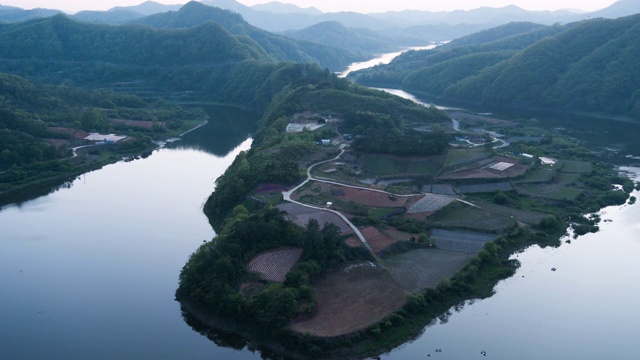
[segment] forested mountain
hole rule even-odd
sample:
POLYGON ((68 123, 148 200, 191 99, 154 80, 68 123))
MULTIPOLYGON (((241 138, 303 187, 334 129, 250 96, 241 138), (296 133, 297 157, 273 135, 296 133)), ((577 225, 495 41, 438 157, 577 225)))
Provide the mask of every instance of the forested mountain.
MULTIPOLYGON (((303 51, 307 46, 306 42, 300 46, 291 40, 266 33, 247 25, 249 30, 264 36, 265 41, 271 41, 268 52, 254 40, 246 36, 231 34, 218 23, 210 21, 195 27, 178 29, 156 29, 140 25, 111 26, 75 22, 62 14, 51 18, 33 20, 22 23, 0 25, 0 71, 18 74, 46 82, 63 83, 74 83, 87 86, 112 87, 126 87, 127 91, 137 92, 142 91, 186 91, 209 96, 215 95, 229 99, 242 99, 244 106, 251 107, 255 105, 254 98, 226 92, 225 88, 243 80, 247 76, 265 67, 272 67, 279 61, 292 61, 329 63, 336 60, 335 52, 325 50, 325 46, 308 44, 310 54, 303 51), (236 73, 235 69, 241 69, 251 72, 247 74, 236 73), (229 74, 237 74, 238 78, 228 78, 229 74)), ((344 58, 345 64, 353 59, 344 58)), ((216 9, 195 4, 207 9, 216 9)), ((344 51, 337 49, 340 56, 344 51)))
POLYGON ((42 9, 38 8, 29 10, 25 10, 21 8, 10 6, 6 6, 0 5, 0 21, 7 22, 12 22, 23 21, 36 18, 47 17, 62 13, 61 11, 49 9, 42 9))
POLYGON ((348 28, 336 21, 323 22, 301 30, 293 30, 284 32, 284 35, 295 39, 304 40, 327 45, 331 45, 362 52, 371 53, 393 51, 399 48, 395 41, 374 31, 363 28, 348 28))
POLYGON ((349 50, 326 44, 324 45, 303 40, 296 40, 270 33, 249 24, 239 14, 206 5, 198 2, 192 1, 182 7, 179 11, 156 14, 134 21, 135 23, 147 25, 159 28, 188 28, 198 26, 209 21, 214 21, 222 25, 226 30, 235 35, 241 36, 243 40, 253 45, 261 47, 266 52, 271 55, 278 61, 313 62, 336 71, 344 68, 353 61, 365 59, 365 55, 355 53, 349 50))
POLYGON ((489 42, 479 43, 473 40, 485 37, 490 40, 495 37, 478 34, 431 51, 411 52, 405 54, 386 66, 381 66, 354 74, 354 78, 362 84, 399 87, 406 90, 425 93, 434 96, 484 104, 552 109, 640 117, 640 29, 640 14, 614 20, 598 19, 565 25, 539 28, 513 36, 508 36, 489 42))
POLYGON ((587 14, 588 17, 594 18, 598 17, 613 18, 621 17, 630 15, 640 13, 640 0, 619 0, 607 8, 591 13, 587 14))

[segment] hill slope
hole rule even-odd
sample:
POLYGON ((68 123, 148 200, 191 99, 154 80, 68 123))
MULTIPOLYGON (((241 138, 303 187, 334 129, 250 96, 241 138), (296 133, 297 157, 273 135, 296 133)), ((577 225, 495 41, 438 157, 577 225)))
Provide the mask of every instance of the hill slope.
POLYGON ((507 36, 491 42, 474 44, 471 37, 457 41, 432 51, 406 53, 390 64, 353 74, 359 82, 372 85, 401 87, 406 90, 426 93, 435 96, 482 104, 553 109, 576 112, 592 112, 606 114, 640 117, 640 29, 640 14, 614 20, 598 19, 565 25, 539 28, 513 36, 507 36))
POLYGON ((191 1, 182 7, 179 11, 156 14, 140 19, 135 20, 134 23, 147 25, 159 28, 188 28, 198 26, 209 21, 214 21, 221 24, 226 30, 235 35, 242 36, 247 41, 262 48, 279 61, 314 62, 336 71, 344 68, 353 61, 362 60, 366 56, 334 46, 315 43, 308 41, 291 39, 283 36, 270 33, 249 24, 238 14, 233 12, 191 1))

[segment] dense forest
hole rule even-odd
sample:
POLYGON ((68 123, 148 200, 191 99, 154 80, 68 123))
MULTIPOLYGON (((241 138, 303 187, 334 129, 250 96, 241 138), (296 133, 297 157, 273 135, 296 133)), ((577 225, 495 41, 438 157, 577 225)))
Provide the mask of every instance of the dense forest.
POLYGON ((203 14, 216 13, 217 17, 207 16, 207 21, 197 22, 187 28, 158 29, 143 25, 130 25, 116 26, 81 23, 62 15, 10 24, 0 24, 0 71, 21 75, 40 82, 73 84, 90 87, 105 87, 137 93, 184 92, 196 97, 220 97, 233 98, 225 88, 229 83, 229 74, 240 74, 250 70, 245 76, 258 72, 262 66, 275 66, 280 62, 300 62, 315 63, 331 69, 342 68, 351 62, 362 57, 342 49, 301 41, 297 41, 271 34, 251 26, 235 14, 196 3, 191 3, 179 12, 160 15, 180 17, 183 12, 192 17, 194 11, 203 14), (232 30, 227 30, 224 24, 232 30))
POLYGON ((574 112, 589 112, 612 115, 640 117, 640 14, 613 20, 597 19, 563 25, 539 27, 528 24, 511 24, 460 39, 434 50, 409 52, 399 57, 390 64, 359 72, 353 75, 354 79, 362 84, 397 87, 434 96, 476 103, 514 107, 543 108, 574 112))
POLYGON ((251 46, 259 48, 271 56, 277 61, 286 61, 302 63, 316 63, 335 71, 340 70, 355 61, 365 59, 366 55, 344 47, 337 47, 333 44, 322 42, 315 42, 304 39, 297 40, 280 35, 276 35, 251 25, 244 20, 241 15, 215 7, 205 5, 199 2, 191 1, 176 11, 156 14, 131 22, 146 25, 156 28, 188 28, 197 27, 212 21, 218 23, 231 34, 237 36, 239 40, 251 46))

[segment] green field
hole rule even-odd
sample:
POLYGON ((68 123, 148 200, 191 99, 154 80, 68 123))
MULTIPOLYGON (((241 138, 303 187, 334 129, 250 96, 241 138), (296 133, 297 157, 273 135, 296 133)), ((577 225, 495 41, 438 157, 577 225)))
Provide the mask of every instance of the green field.
POLYGON ((587 173, 591 172, 593 168, 591 163, 586 161, 566 160, 562 160, 562 165, 561 172, 572 173, 587 173))
POLYGON ((516 183, 538 183, 549 182, 553 180, 556 173, 555 170, 547 166, 542 166, 526 174, 523 178, 516 181, 516 183))
POLYGON ((433 225, 444 228, 453 228, 475 230, 494 232, 503 230, 516 224, 515 220, 508 216, 484 210, 461 203, 452 203, 426 219, 433 225))
POLYGON ((420 158, 406 158, 386 155, 366 154, 361 154, 359 161, 364 177, 401 176, 405 174, 435 177, 446 161, 446 156, 436 156, 420 158))
POLYGON ((475 147, 477 148, 463 149, 449 149, 448 156, 446 164, 447 168, 455 168, 455 167, 471 163, 478 160, 487 158, 491 157, 490 152, 482 147, 475 147))

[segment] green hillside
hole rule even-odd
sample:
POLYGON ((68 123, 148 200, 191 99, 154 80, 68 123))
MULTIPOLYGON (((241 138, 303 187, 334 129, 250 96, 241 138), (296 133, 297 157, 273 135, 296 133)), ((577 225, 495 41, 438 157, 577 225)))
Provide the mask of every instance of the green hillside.
POLYGON ((431 51, 409 52, 398 58, 389 65, 359 72, 352 76, 359 82, 367 85, 392 86, 410 91, 421 92, 434 96, 481 104, 516 107, 542 108, 573 112, 587 112, 640 118, 640 28, 640 14, 614 20, 598 19, 565 25, 538 28, 515 35, 500 37, 485 37, 493 41, 472 41, 482 38, 479 33, 431 51))
POLYGON ((134 23, 146 25, 158 28, 189 28, 196 27, 211 21, 218 23, 230 33, 235 35, 248 44, 262 49, 278 61, 309 62, 317 63, 321 66, 335 71, 343 69, 349 64, 357 60, 363 60, 365 56, 356 52, 327 43, 306 41, 307 39, 297 40, 283 36, 270 33, 249 24, 239 14, 193 1, 183 6, 180 10, 151 15, 147 17, 135 20, 134 23))

